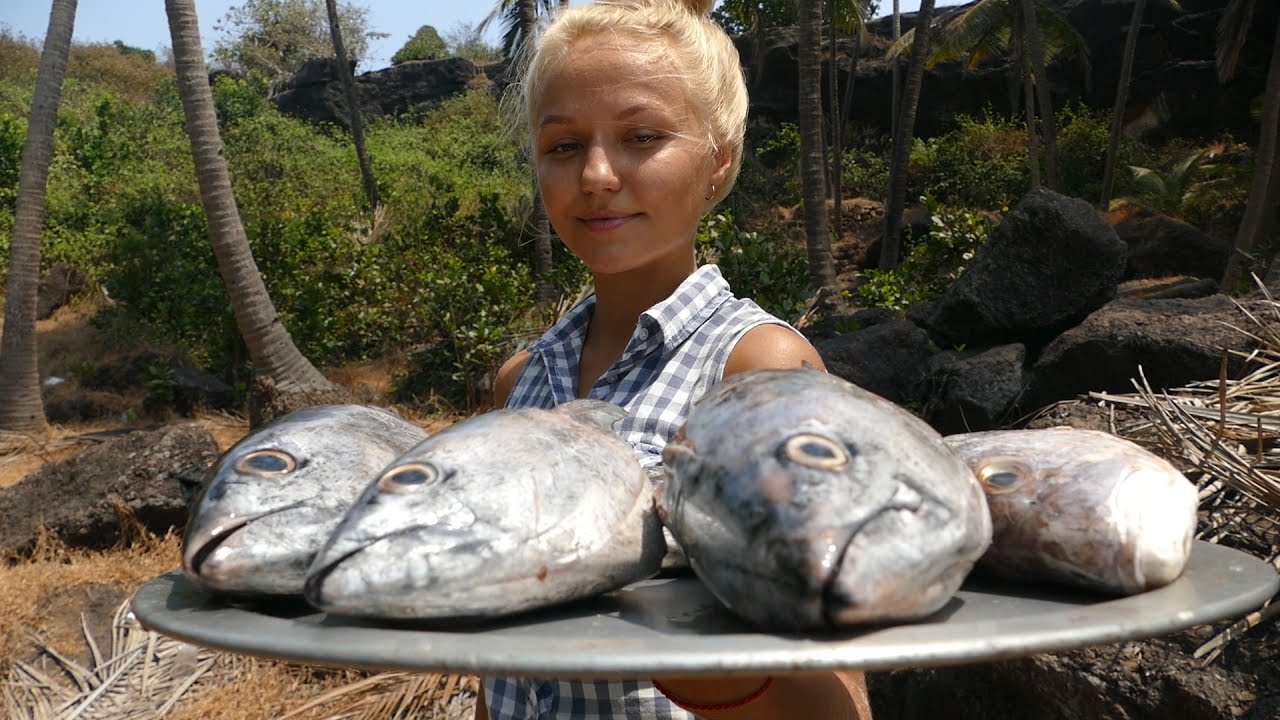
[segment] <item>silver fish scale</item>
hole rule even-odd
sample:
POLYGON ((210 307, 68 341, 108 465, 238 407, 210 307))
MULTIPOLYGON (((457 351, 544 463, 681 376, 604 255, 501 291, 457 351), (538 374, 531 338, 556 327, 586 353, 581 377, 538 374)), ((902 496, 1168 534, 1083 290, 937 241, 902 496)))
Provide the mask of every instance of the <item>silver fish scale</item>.
POLYGON ((666 547, 653 509, 651 483, 628 446, 590 417, 593 412, 615 419, 622 409, 596 401, 577 401, 551 411, 538 409, 498 410, 460 422, 402 456, 367 491, 338 528, 310 571, 307 599, 319 608, 340 615, 421 619, 503 615, 608 591, 656 573, 666 547), (403 486, 394 481, 407 468, 429 479, 403 486))
POLYGON ((983 494, 971 472, 928 425, 900 407, 827 373, 807 369, 743 373, 729 378, 695 405, 685 426, 663 453, 669 477, 658 500, 661 514, 700 577, 722 602, 750 621, 769 629, 795 630, 918 618, 936 611, 950 599, 990 540, 991 526, 983 494))
POLYGON ((202 494, 196 499, 184 538, 183 569, 195 583, 214 591, 240 595, 301 595, 305 571, 330 533, 373 477, 392 460, 429 436, 424 430, 379 408, 357 405, 327 405, 303 409, 279 418, 259 428, 230 448, 208 472, 202 494), (238 465, 247 457, 261 457, 264 452, 271 463, 292 463, 291 471, 255 473, 238 465))

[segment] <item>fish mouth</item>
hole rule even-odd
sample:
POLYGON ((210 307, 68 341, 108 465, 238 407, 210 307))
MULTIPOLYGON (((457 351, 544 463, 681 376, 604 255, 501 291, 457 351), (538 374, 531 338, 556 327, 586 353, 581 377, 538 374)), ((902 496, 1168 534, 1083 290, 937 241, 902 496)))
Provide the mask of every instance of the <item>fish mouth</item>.
MULTIPOLYGON (((847 624, 847 617, 861 612, 855 599, 841 583, 841 577, 850 548, 863 530, 880 518, 892 511, 905 511, 928 514, 937 513, 948 514, 944 503, 927 490, 899 476, 894 494, 886 501, 862 518, 846 531, 842 545, 834 555, 822 586, 821 601, 821 618, 828 627, 839 627, 847 624)), ((873 589, 868 594, 879 594, 879 590, 873 589)))
MULTIPOLYGON (((215 551, 241 530, 259 519, 290 510, 302 506, 304 502, 297 502, 241 518, 238 522, 216 526, 203 541, 198 543, 195 551, 185 556, 185 564, 190 574, 198 578, 206 579, 205 565, 215 551)), ((197 530, 196 535, 202 534, 197 530)))

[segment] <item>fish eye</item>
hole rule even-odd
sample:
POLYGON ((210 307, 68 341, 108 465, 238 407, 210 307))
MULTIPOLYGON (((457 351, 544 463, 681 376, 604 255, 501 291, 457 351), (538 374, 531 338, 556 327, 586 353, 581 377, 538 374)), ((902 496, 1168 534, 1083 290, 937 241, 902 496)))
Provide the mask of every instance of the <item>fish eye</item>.
POLYGON ((828 438, 813 434, 798 434, 788 439, 781 448, 782 458, 808 467, 822 469, 835 469, 845 466, 849 461, 848 453, 842 446, 828 438))
POLYGON ((1009 462, 998 462, 983 466, 977 474, 985 489, 988 494, 1001 494, 1015 491, 1022 483, 1022 479, 1026 474, 1025 469, 1018 464, 1009 462))
POLYGON ((286 475, 294 471, 298 465, 296 459, 288 453, 274 449, 264 449, 251 452, 240 458, 235 465, 235 470, 241 473, 269 477, 286 475))
POLYGON ((425 463, 413 463, 396 467, 381 476, 378 481, 378 488, 383 491, 395 493, 410 492, 424 486, 434 483, 440 476, 438 469, 433 465, 425 463))

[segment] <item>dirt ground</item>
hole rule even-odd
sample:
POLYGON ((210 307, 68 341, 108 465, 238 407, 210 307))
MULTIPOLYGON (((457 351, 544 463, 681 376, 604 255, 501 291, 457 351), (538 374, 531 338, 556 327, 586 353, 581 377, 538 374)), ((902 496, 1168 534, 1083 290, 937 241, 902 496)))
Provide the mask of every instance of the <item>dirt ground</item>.
MULTIPOLYGON (((146 632, 118 611, 144 582, 180 566, 180 540, 177 536, 155 537, 138 528, 116 547, 99 553, 67 548, 51 537, 42 539, 32 556, 0 562, 0 714, 10 720, 62 717, 78 712, 78 717, 111 719, 168 717, 177 720, 247 720, 332 718, 471 717, 477 683, 475 677, 343 671, 281 663, 199 649, 146 632), (120 646, 120 636, 129 632, 147 637, 156 655, 117 675, 114 660, 131 650, 120 646), (84 702, 95 690, 99 693, 93 702, 84 702)), ((0 434, 0 488, 10 486, 44 464, 68 459, 92 444, 88 438, 133 426, 151 427, 168 420, 162 417, 129 415, 128 408, 142 408, 142 392, 128 391, 108 400, 120 408, 118 417, 51 427, 41 435, 0 434)), ((47 389, 50 396, 74 391, 76 368, 106 362, 130 350, 88 322, 101 300, 90 300, 61 310, 36 327, 43 375, 63 378, 63 384, 47 389)), ((380 362, 331 370, 330 378, 367 397, 385 396, 397 357, 380 362)), ((243 436, 249 426, 246 417, 223 413, 202 413, 193 419, 210 431, 223 451, 243 436)), ((457 418, 410 417, 428 429, 437 429, 457 418)))

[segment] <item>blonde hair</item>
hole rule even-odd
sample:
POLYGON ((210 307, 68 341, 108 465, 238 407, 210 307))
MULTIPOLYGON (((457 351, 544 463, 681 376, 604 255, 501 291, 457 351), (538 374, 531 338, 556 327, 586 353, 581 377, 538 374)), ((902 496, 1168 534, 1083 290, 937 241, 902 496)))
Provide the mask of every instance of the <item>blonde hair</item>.
POLYGON ((603 33, 658 42, 686 86, 691 105, 706 130, 706 139, 712 155, 727 149, 732 164, 725 182, 714 189, 708 208, 720 202, 732 188, 741 165, 748 106, 747 92, 738 52, 727 34, 708 17, 715 0, 600 0, 594 4, 564 7, 534 42, 525 47, 533 49, 522 60, 521 82, 512 87, 508 99, 512 116, 525 143, 529 145, 534 110, 552 68, 569 53, 577 41, 603 33))

